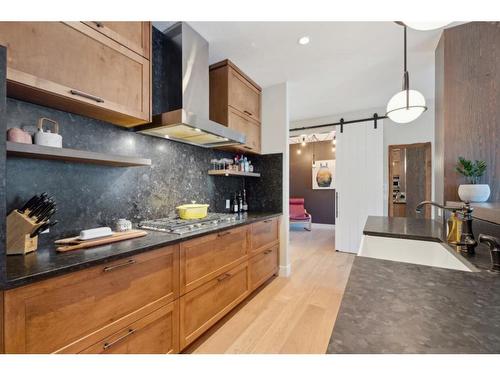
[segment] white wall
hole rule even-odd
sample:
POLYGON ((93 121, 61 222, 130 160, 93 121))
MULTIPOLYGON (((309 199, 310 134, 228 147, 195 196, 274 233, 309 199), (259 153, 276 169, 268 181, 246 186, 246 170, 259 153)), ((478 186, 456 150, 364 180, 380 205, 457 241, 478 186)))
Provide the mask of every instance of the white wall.
MULTIPOLYGON (((411 123, 407 124, 398 124, 393 122, 389 119, 384 119, 384 158, 383 156, 384 169, 383 173, 384 179, 384 215, 387 215, 388 207, 388 146, 396 144, 406 144, 426 142, 431 142, 432 146, 432 171, 432 199, 434 199, 434 190, 435 177, 434 173, 435 149, 435 134, 434 99, 427 99, 428 110, 421 115, 418 119, 411 123)), ((290 129, 321 124, 325 124, 337 122, 342 118, 347 121, 355 119, 372 117, 375 112, 382 117, 385 113, 385 108, 371 108, 367 109, 324 117, 291 122, 290 129)), ((334 131, 334 127, 328 127, 313 130, 290 132, 294 135, 318 132, 334 131)), ((365 126, 373 126, 373 124, 367 122, 365 126)))
POLYGON ((282 210, 283 214, 280 227, 280 276, 290 276, 291 270, 289 252, 289 147, 288 143, 289 133, 289 126, 288 87, 287 82, 264 88, 262 92, 262 113, 261 136, 262 141, 261 148, 262 154, 283 153, 283 171, 282 176, 283 198, 283 206, 282 210))

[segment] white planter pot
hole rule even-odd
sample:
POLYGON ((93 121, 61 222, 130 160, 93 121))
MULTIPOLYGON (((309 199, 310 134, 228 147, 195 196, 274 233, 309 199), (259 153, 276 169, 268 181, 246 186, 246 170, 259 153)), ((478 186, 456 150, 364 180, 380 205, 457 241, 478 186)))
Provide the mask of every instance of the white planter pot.
POLYGON ((459 186, 458 191, 459 196, 462 201, 467 202, 483 202, 487 201, 490 195, 490 189, 489 185, 485 184, 464 184, 459 186))

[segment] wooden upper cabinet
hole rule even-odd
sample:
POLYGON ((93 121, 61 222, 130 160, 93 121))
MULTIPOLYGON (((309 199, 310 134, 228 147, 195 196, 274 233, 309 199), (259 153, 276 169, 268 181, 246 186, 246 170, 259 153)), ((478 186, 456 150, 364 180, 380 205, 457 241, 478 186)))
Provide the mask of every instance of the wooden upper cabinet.
POLYGON ((247 141, 244 145, 230 147, 233 149, 256 153, 260 153, 261 135, 260 124, 261 126, 261 88, 228 59, 210 66, 210 119, 227 126, 246 135, 247 141))
POLYGON ((258 88, 251 83, 247 77, 242 75, 235 67, 229 65, 228 71, 229 77, 228 83, 229 85, 229 91, 228 104, 232 107, 256 120, 260 122, 261 116, 261 95, 260 88, 258 88))
POLYGON ((117 42, 144 57, 149 60, 150 59, 151 39, 151 22, 139 22, 97 21, 89 21, 84 23, 117 42))
POLYGON ((138 22, 105 23, 105 27, 79 22, 0 22, 0 44, 7 46, 7 94, 12 97, 106 121, 118 125, 129 127, 149 122, 151 118, 151 98, 150 25, 138 22))
POLYGON ((261 149, 261 129, 260 124, 236 110, 230 107, 228 113, 229 123, 231 127, 235 130, 245 134, 246 136, 246 144, 237 147, 244 149, 251 152, 260 153, 261 149))

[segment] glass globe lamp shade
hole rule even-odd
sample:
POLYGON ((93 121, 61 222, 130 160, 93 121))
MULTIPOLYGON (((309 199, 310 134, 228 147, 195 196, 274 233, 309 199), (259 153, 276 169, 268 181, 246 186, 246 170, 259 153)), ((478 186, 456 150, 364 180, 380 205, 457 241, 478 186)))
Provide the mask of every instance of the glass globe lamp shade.
POLYGON ((421 93, 415 90, 409 90, 409 104, 407 107, 407 91, 403 90, 394 95, 390 100, 387 106, 387 111, 386 115, 393 121, 397 123, 408 123, 413 121, 419 117, 427 108, 425 105, 425 98, 421 93))
POLYGON ((437 21, 431 22, 408 22, 404 21, 403 23, 407 26, 413 29, 421 31, 426 31, 438 29, 444 27, 450 23, 451 22, 435 22, 437 21))

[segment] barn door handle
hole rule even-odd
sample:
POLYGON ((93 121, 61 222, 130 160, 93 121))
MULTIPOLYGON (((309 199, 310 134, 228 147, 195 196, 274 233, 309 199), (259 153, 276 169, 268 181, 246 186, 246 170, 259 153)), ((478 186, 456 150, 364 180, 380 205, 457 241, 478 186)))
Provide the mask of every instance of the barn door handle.
POLYGON ((335 202, 335 215, 337 219, 338 217, 339 210, 338 207, 338 201, 339 195, 338 191, 336 191, 335 202))

